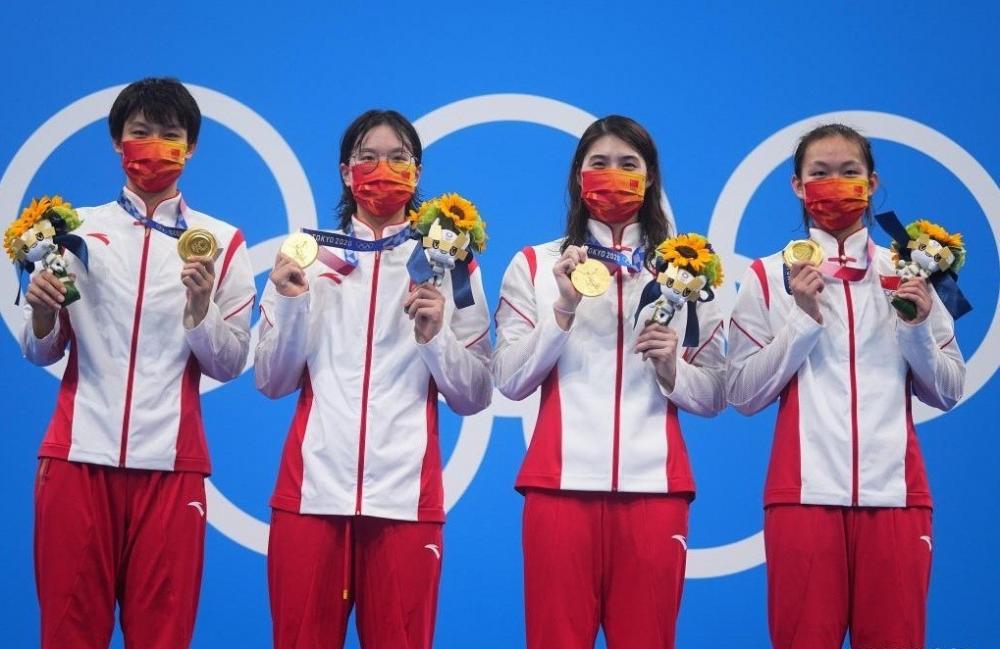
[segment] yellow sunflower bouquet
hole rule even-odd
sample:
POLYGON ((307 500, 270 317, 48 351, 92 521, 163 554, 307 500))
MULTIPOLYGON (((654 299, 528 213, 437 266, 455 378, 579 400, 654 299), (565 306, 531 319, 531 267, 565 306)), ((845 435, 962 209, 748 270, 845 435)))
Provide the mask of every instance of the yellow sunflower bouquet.
POLYGON ((428 237, 435 223, 443 230, 451 231, 457 235, 466 234, 469 248, 478 253, 484 251, 487 239, 485 224, 474 204, 467 199, 455 193, 451 193, 423 202, 417 211, 411 211, 409 216, 412 226, 425 237, 428 237))
MULTIPOLYGON (((961 234, 949 232, 939 225, 927 220, 917 220, 905 226, 906 244, 896 240, 891 243, 892 258, 897 276, 903 281, 916 278, 925 278, 933 284, 946 307, 955 319, 972 309, 957 287, 957 273, 966 263, 966 248, 961 234)), ((917 316, 916 304, 893 294, 891 302, 905 319, 911 320, 917 316)))
POLYGON ((692 232, 666 239, 657 246, 654 264, 656 275, 644 289, 635 316, 636 325, 640 312, 650 304, 654 304, 654 310, 646 324, 668 325, 678 310, 688 305, 688 320, 683 343, 685 347, 696 347, 699 343, 699 331, 696 306, 697 302, 706 302, 714 299, 714 289, 722 284, 724 275, 721 259, 704 236, 692 232))
MULTIPOLYGON (((927 220, 918 220, 908 224, 905 228, 910 240, 906 244, 912 262, 918 266, 925 277, 939 271, 949 271, 957 273, 965 263, 966 251, 961 233, 950 233, 940 226, 927 220)), ((898 267, 903 260, 900 255, 900 244, 893 240, 891 247, 894 262, 898 267)))
POLYGON ((59 196, 44 196, 40 199, 33 199, 30 204, 23 209, 20 215, 7 229, 4 235, 4 248, 11 260, 17 262, 27 259, 30 251, 38 242, 47 238, 42 234, 51 230, 49 237, 57 235, 56 226, 64 234, 78 227, 82 221, 71 205, 59 196))
POLYGON ((60 249, 70 250, 87 267, 87 248, 82 238, 69 233, 83 223, 75 209, 59 196, 45 197, 33 200, 10 225, 4 233, 4 248, 10 258, 22 272, 33 273, 37 264, 54 273, 67 288, 64 305, 68 305, 79 298, 79 293, 73 282, 60 249))
POLYGON ((714 251, 707 238, 699 234, 690 233, 679 235, 664 241, 656 248, 656 256, 659 267, 661 260, 667 264, 687 271, 694 276, 703 276, 707 285, 713 288, 719 287, 725 278, 720 258, 714 251))
POLYGON ((457 306, 461 308, 474 304, 469 283, 469 263, 472 259, 471 252, 480 253, 485 250, 487 238, 484 222, 474 204, 460 195, 451 193, 426 201, 415 211, 409 213, 410 224, 423 245, 416 247, 408 265, 411 278, 416 283, 430 282, 435 286, 443 286, 445 274, 450 271, 457 306))

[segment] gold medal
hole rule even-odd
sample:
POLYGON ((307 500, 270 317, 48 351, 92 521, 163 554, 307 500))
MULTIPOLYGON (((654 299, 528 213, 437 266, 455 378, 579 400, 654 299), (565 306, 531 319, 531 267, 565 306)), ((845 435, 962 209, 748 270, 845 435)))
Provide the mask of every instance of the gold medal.
POLYGON ((820 245, 810 239, 790 241, 783 251, 783 258, 786 265, 790 267, 795 263, 804 262, 814 266, 819 265, 823 259, 823 251, 820 245))
POLYGON ((587 297, 595 297, 604 294, 610 286, 611 280, 611 275, 604 263, 595 259, 587 259, 586 261, 578 265, 571 274, 571 282, 580 294, 587 297))
POLYGON ((205 257, 210 259, 214 259, 218 250, 218 244, 213 234, 206 230, 202 229, 188 229, 179 237, 177 247, 179 255, 185 262, 189 261, 192 257, 205 257))
POLYGON ((310 265, 316 260, 318 253, 318 244, 315 238, 302 232, 290 234, 281 247, 280 252, 295 261, 300 267, 304 268, 310 265))

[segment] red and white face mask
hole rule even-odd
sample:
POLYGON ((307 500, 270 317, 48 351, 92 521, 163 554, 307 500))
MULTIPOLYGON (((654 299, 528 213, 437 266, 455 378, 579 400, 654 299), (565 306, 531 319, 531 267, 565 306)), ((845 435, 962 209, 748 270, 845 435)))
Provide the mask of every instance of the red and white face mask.
POLYGON ((155 139, 142 139, 121 141, 122 153, 122 166, 129 179, 142 191, 156 193, 164 190, 179 178, 185 165, 188 148, 186 143, 171 140, 155 139))
POLYGON ((820 228, 829 232, 836 232, 844 230, 854 224, 864 214, 869 204, 869 181, 865 178, 848 178, 836 177, 806 182, 803 187, 805 196, 804 201, 806 211, 820 228))
POLYGON ((637 213, 643 203, 646 181, 644 174, 617 169, 600 169, 581 171, 581 193, 582 199, 593 217, 608 224, 624 223, 637 213))
POLYGON ((355 165, 350 168, 351 178, 351 191, 356 201, 367 213, 377 218, 387 218, 399 212, 407 203, 414 194, 416 186, 416 166, 411 162, 405 169, 397 171, 385 164, 379 164, 370 171, 363 171, 360 165, 355 165))

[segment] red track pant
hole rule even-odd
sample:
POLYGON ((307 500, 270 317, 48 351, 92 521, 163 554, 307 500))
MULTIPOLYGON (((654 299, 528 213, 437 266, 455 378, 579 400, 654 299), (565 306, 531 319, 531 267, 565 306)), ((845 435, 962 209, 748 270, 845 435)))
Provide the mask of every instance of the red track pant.
POLYGON ((668 649, 674 647, 676 620, 680 606, 685 570, 689 501, 682 495, 667 495, 576 492, 532 489, 526 491, 523 519, 523 536, 527 646, 531 649, 593 649, 599 625, 603 627, 609 649, 668 649))
POLYGON ((41 609, 41 646, 45 648, 107 648, 113 631, 116 600, 120 608, 120 619, 126 647, 148 649, 188 647, 192 638, 201 582, 205 528, 205 500, 204 477, 198 473, 136 470, 41 458, 36 483, 35 512, 35 568, 38 597, 41 609))
POLYGON ((356 622, 361 645, 365 649, 431 649, 432 644, 443 548, 441 523, 399 521, 367 517, 305 515, 273 508, 268 553, 268 578, 275 647, 279 649, 338 648, 343 646, 350 612, 356 603, 356 622))
POLYGON ((839 649, 849 629, 853 649, 924 649, 925 614, 932 555, 931 510, 926 508, 857 508, 826 506, 774 505, 766 509, 764 530, 767 561, 768 609, 772 643, 775 649, 839 649))

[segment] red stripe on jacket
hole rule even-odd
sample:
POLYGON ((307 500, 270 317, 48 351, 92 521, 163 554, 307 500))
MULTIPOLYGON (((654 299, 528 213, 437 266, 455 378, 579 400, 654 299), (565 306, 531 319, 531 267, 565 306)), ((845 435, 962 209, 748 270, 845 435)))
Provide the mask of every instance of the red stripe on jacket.
POLYGON ((667 490, 672 493, 687 494, 693 499, 695 491, 695 486, 688 454, 679 423, 677 408, 673 402, 669 402, 666 415, 667 458, 666 467, 667 490))
POLYGON ((794 376, 782 390, 765 487, 765 506, 778 503, 801 503, 801 462, 797 376, 794 376))
POLYGON ((442 471, 439 436, 438 391, 432 376, 429 380, 425 411, 426 421, 427 441, 421 468, 420 491, 417 514, 417 521, 436 522, 444 522, 444 517, 442 471))
POLYGON ((300 513, 304 465, 302 451, 303 440, 313 403, 313 394, 308 366, 303 372, 301 389, 295 412, 283 450, 276 486, 270 501, 270 507, 300 513))
POLYGON ((192 471, 207 474, 211 471, 209 456, 202 417, 200 397, 200 380, 201 376, 200 365, 192 353, 188 358, 182 378, 179 425, 176 443, 176 452, 174 464, 174 471, 192 471))
POLYGON ((522 253, 525 257, 528 264, 531 281, 534 285, 537 271, 537 260, 535 251, 533 247, 528 246, 522 249, 522 253))
POLYGON ((234 256, 236 251, 239 247, 245 241, 243 233, 237 229, 231 240, 229 245, 226 250, 222 267, 219 275, 218 284, 220 287, 227 274, 230 264, 234 256))
POLYGON ((905 480, 907 493, 906 498, 906 507, 916 506, 932 507, 933 503, 923 458, 921 453, 912 415, 912 373, 908 372, 905 390, 906 414, 906 433, 907 439, 904 463, 905 480))
POLYGON ((542 391, 538 416, 534 432, 526 455, 515 484, 516 488, 521 490, 525 487, 537 487, 558 489, 561 483, 562 435, 562 418, 558 374, 558 365, 551 370, 541 387, 542 391))
POLYGON ((68 458, 72 440, 72 426, 75 404, 75 398, 78 385, 78 347, 67 310, 61 309, 59 313, 61 331, 60 337, 65 336, 69 343, 69 359, 59 389, 54 416, 52 417, 39 451, 39 457, 68 458))

